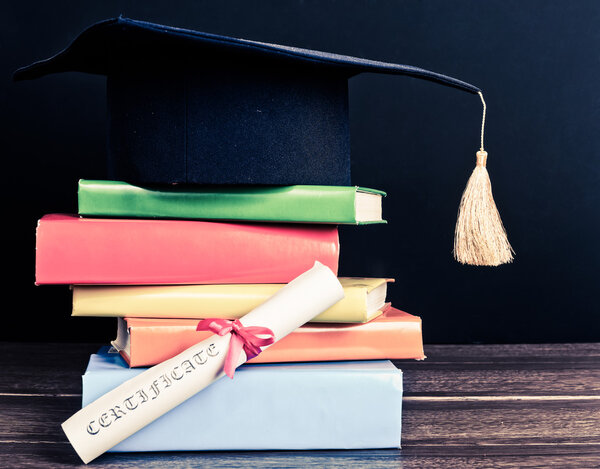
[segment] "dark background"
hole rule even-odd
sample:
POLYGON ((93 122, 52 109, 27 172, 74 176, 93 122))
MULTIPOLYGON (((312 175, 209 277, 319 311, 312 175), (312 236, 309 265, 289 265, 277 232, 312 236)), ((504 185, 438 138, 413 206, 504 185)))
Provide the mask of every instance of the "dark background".
POLYGON ((86 27, 99 20, 119 15, 209 32, 419 66, 459 78, 483 88, 488 106, 486 145, 494 195, 516 254, 515 264, 494 268, 463 267, 452 260, 453 232, 460 195, 474 165, 479 139, 481 105, 477 96, 412 78, 364 74, 350 80, 350 104, 353 183, 388 191, 383 209, 389 225, 341 228, 340 275, 396 277, 389 295, 395 306, 422 317, 426 343, 600 341, 598 296, 600 263, 600 85, 600 4, 597 0, 565 1, 549 0, 307 1, 153 1, 53 2, 3 2, 1 16, 1 105, 4 171, 4 325, 0 329, 0 340, 107 341, 115 336, 114 320, 70 317, 70 293, 67 286, 34 287, 35 223, 45 212, 76 212, 76 190, 78 178, 103 178, 105 146, 105 77, 68 73, 16 84, 10 78, 14 69, 58 52, 86 27))

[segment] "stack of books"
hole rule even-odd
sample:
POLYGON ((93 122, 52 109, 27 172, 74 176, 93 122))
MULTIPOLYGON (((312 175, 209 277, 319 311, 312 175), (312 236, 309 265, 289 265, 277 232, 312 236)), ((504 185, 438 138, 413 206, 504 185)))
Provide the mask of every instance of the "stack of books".
MULTIPOLYGON (((78 193, 79 215, 47 215, 40 220, 37 236, 36 283, 73 285, 73 316, 118 317, 118 331, 111 350, 107 346, 92 356, 83 379, 83 402, 84 406, 145 369, 174 356, 213 334, 195 330, 199 320, 207 318, 239 319, 318 260, 336 272, 340 255, 337 224, 383 223, 381 209, 382 192, 355 187, 329 186, 140 187, 122 182, 80 180, 78 193)), ((346 298, 264 351, 237 372, 234 381, 221 380, 113 448, 113 451, 387 448, 400 446, 402 374, 388 359, 424 359, 420 319, 392 307, 385 299, 390 278, 340 278, 346 298), (242 423, 250 419, 270 431, 249 434, 242 423), (210 421, 210 436, 201 430, 210 421)))
MULTIPOLYGON (((114 354, 104 350, 92 356, 83 381, 84 405, 153 364, 159 363, 205 338, 208 333, 194 330, 200 318, 240 318, 318 261, 337 273, 340 249, 337 224, 382 223, 382 192, 351 186, 348 79, 362 72, 407 75, 477 94, 478 87, 422 68, 205 33, 120 17, 99 22, 86 30, 59 54, 15 71, 15 80, 28 80, 59 72, 74 71, 106 75, 108 112, 107 181, 80 181, 78 215, 47 215, 40 220, 37 233, 36 283, 73 285, 73 315, 119 317, 114 354)), ((385 303, 389 279, 341 278, 346 299, 264 351, 238 372, 233 380, 220 380, 115 447, 113 451, 358 448, 399 447, 403 375, 388 359, 423 358, 420 320, 385 303)), ((115 406, 97 419, 100 427, 122 417, 115 406)), ((144 393, 136 402, 155 398, 144 393)))

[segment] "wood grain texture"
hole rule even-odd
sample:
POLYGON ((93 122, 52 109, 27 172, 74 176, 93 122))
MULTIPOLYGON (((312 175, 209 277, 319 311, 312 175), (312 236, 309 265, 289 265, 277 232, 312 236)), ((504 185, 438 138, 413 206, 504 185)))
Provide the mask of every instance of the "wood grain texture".
POLYGON ((565 443, 582 445, 600 443, 600 400, 566 401, 527 400, 506 402, 487 401, 469 402, 419 402, 405 401, 403 412, 403 446, 428 445, 467 445, 471 444, 486 445, 517 445, 565 443))
POLYGON ((404 371, 405 396, 493 396, 516 395, 543 396, 565 395, 594 396, 600 395, 600 344, 538 344, 532 345, 518 344, 516 345, 437 345, 424 347, 428 359, 421 361, 395 360, 395 364, 404 371))
POLYGON ((340 451, 298 452, 262 452, 254 453, 244 452, 224 454, 220 453, 157 453, 135 454, 108 454, 102 456, 88 466, 81 464, 75 454, 58 445, 39 444, 34 446, 16 443, 0 447, 0 461, 10 457, 11 467, 34 468, 46 468, 63 467, 80 468, 97 467, 109 469, 132 469, 137 468, 160 469, 167 467, 173 469, 186 468, 245 469, 250 467, 261 468, 371 468, 375 469, 392 468, 406 469, 417 468, 488 468, 492 467, 513 468, 539 468, 543 467, 580 468, 590 468, 597 467, 598 460, 596 454, 560 455, 549 455, 537 453, 512 455, 476 454, 457 455, 433 454, 413 454, 404 450, 340 451))
POLYGON ((564 344, 511 344, 477 345, 470 344, 458 345, 426 345, 425 350, 429 361, 440 361, 481 362, 511 360, 524 360, 551 361, 555 359, 577 359, 595 361, 600 357, 600 343, 568 343, 564 344))
POLYGON ((137 454, 133 453, 105 454, 89 465, 82 464, 68 445, 11 443, 0 446, 0 461, 10 460, 11 467, 26 468, 54 468, 65 467, 74 468, 133 469, 142 468, 155 469, 212 468, 216 469, 279 468, 332 468, 349 469, 366 467, 376 469, 393 468, 397 469, 430 468, 533 468, 557 467, 564 468, 597 468, 598 458, 596 453, 560 454, 545 454, 539 450, 515 454, 500 454, 488 453, 485 449, 474 455, 468 448, 463 448, 464 454, 446 454, 442 451, 416 454, 411 451, 401 450, 327 451, 209 453, 211 452, 149 453, 137 454))
MULTIPOLYGON (((404 371, 405 393, 403 416, 403 450, 240 452, 105 454, 91 465, 104 468, 163 467, 265 468, 286 467, 393 467, 406 468, 429 467, 592 467, 600 467, 600 346, 596 344, 560 344, 556 345, 468 345, 462 346, 440 345, 426 347, 427 360, 394 362, 404 371)), ((98 344, 24 344, 0 343, 0 467, 83 467, 60 429, 60 423, 80 408, 81 376, 90 354, 98 348, 98 344)))
POLYGON ((0 379, 0 393, 55 393, 66 394, 81 393, 81 377, 89 360, 89 355, 99 349, 100 344, 95 344, 21 343, 0 342, 0 374, 4 379, 0 379))

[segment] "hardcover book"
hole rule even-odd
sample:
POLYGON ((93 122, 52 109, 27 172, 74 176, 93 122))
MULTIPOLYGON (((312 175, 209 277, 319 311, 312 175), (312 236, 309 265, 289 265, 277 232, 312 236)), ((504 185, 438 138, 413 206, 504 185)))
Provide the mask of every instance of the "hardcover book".
POLYGON ((104 219, 81 218, 71 215, 46 215, 38 222, 36 248, 36 284, 163 284, 286 283, 312 267, 315 261, 319 261, 337 273, 339 247, 337 227, 328 225, 291 225, 222 223, 184 220, 104 219))
MULTIPOLYGON (((227 319, 235 319, 241 317, 266 300, 284 286, 283 284, 215 284, 209 285, 114 286, 73 286, 73 316, 169 318, 187 318, 200 319, 216 317, 227 319)), ((312 322, 364 323, 379 315, 384 307, 389 279, 361 278, 339 278, 344 289, 345 297, 335 305, 315 318, 312 322)))
MULTIPOLYGON (((301 327, 268 348, 249 362, 251 363, 322 361, 390 359, 424 359, 421 325, 421 319, 389 306, 382 315, 366 324, 343 325, 339 324, 312 324, 301 327)), ((196 331, 198 320, 182 319, 165 319, 119 318, 117 338, 112 344, 132 367, 154 365, 172 357, 210 336, 210 332, 196 331)))
POLYGON ((381 203, 384 192, 359 187, 306 185, 280 186, 165 186, 158 188, 135 186, 124 182, 80 180, 78 194, 79 214, 87 216, 154 218, 242 220, 249 221, 347 224, 383 223, 381 203))
MULTIPOLYGON (((360 361, 349 362, 244 365, 237 369, 234 380, 224 379, 219 380, 114 447, 111 451, 253 450, 351 449, 370 448, 400 448, 401 429, 402 373, 390 361, 360 361)), ((83 379, 83 407, 125 381, 143 372, 144 368, 131 369, 117 353, 107 353, 106 347, 98 354, 92 355, 83 379)), ((138 396, 138 411, 143 411, 143 396, 138 396)), ((153 399, 148 393, 144 398, 153 399)))

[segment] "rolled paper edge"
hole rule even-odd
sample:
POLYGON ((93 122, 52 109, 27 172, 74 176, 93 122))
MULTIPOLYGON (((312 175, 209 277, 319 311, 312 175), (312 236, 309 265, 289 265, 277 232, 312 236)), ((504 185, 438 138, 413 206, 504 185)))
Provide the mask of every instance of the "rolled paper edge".
POLYGON ((95 458, 88 458, 85 454, 81 454, 79 446, 76 441, 72 440, 72 435, 68 429, 68 423, 67 425, 68 420, 61 424, 61 428, 66 437, 78 456, 79 456, 83 463, 87 464, 95 458))

